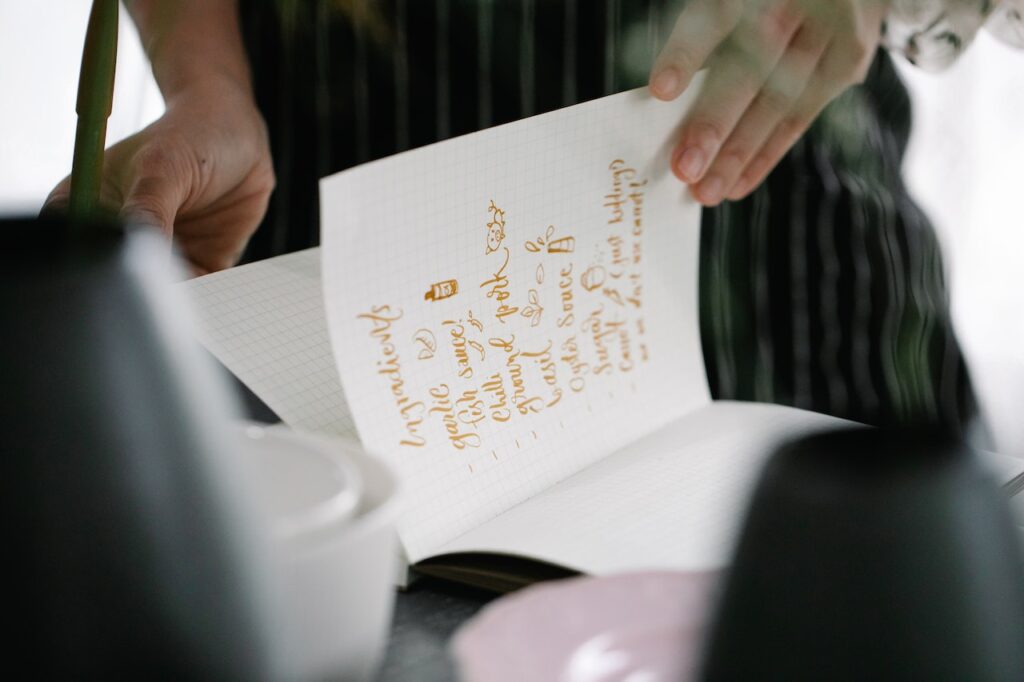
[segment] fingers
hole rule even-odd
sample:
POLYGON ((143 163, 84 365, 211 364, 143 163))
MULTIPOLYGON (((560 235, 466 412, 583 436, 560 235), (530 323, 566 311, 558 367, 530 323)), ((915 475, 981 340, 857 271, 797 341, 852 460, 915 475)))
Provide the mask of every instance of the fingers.
POLYGON ((705 205, 717 205, 737 183, 740 176, 777 126, 795 105, 808 86, 829 44, 829 36, 805 24, 798 30, 773 71, 722 147, 720 152, 701 181, 693 187, 693 194, 705 205))
POLYGON ((807 88, 790 110, 778 123, 725 197, 731 200, 741 200, 762 183, 794 144, 804 135, 828 104, 851 85, 863 82, 873 57, 872 42, 855 37, 853 39, 833 40, 819 63, 807 88))
MULTIPOLYGON (((704 177, 711 162, 718 157, 723 145, 760 92, 800 26, 801 19, 794 6, 784 0, 775 2, 761 12, 745 17, 731 37, 727 48, 716 56, 698 99, 686 120, 673 159, 673 170, 680 179, 688 183, 697 183, 704 177)), ((719 195, 729 188, 722 185, 722 179, 716 176, 707 179, 706 184, 709 193, 719 195)))
MULTIPOLYGON (((160 152, 144 148, 136 156, 130 167, 136 174, 124 195, 108 182, 103 183, 101 203, 126 224, 151 226, 169 237, 173 234, 175 217, 186 196, 181 180, 173 171, 175 163, 170 157, 160 152)), ((70 194, 70 176, 61 181, 49 194, 40 212, 41 216, 60 216, 67 213, 70 194)))
POLYGON ((739 20, 743 9, 744 0, 691 0, 681 13, 665 46, 657 59, 650 78, 650 89, 653 95, 665 101, 674 99, 680 95, 718 47, 732 32, 739 20))
POLYGON ((795 143, 804 135, 824 109, 843 88, 822 75, 819 70, 815 75, 806 89, 792 108, 779 122, 742 173, 739 179, 727 193, 729 200, 738 200, 747 196, 762 183, 795 143))
MULTIPOLYGON (((692 74, 697 58, 702 65, 714 51, 701 93, 686 120, 671 162, 673 172, 691 187, 692 194, 704 205, 716 205, 724 199, 741 199, 759 185, 832 100, 850 86, 864 81, 879 41, 884 4, 870 0, 836 0, 827 4, 809 0, 752 0, 742 3, 745 16, 731 19, 733 27, 724 40, 719 33, 706 31, 703 41, 692 37, 693 24, 686 24, 686 11, 659 61, 660 68, 669 69, 676 63, 685 65, 674 73, 692 74), (677 43, 682 40, 696 41, 686 50, 677 43)), ((711 11, 703 0, 693 0, 694 16, 711 16, 711 11)), ((667 94, 660 86, 656 68, 651 89, 660 96, 667 94)))
POLYGON ((52 217, 66 214, 68 210, 70 191, 70 175, 61 181, 50 193, 44 202, 40 214, 41 217, 52 217))
POLYGON ((170 238, 173 234, 175 219, 187 196, 190 175, 180 167, 181 162, 176 155, 166 153, 158 147, 146 147, 141 150, 134 160, 135 174, 124 197, 119 216, 127 224, 152 226, 170 238))
MULTIPOLYGON (((71 184, 70 175, 59 183, 50 193, 44 202, 40 212, 40 217, 47 218, 63 218, 67 216, 70 204, 71 184)), ((99 206, 99 216, 106 218, 111 218, 116 215, 120 202, 119 195, 115 187, 110 184, 106 175, 100 187, 99 206)))
POLYGON ((120 218, 127 224, 138 226, 143 225, 156 228, 169 238, 173 235, 174 218, 177 212, 176 201, 170 198, 173 189, 167 181, 160 178, 148 177, 141 178, 135 182, 119 214, 120 218))
POLYGON ((179 255, 195 277, 227 269, 236 265, 241 258, 251 236, 258 226, 266 207, 266 201, 260 196, 239 196, 219 205, 211 212, 178 220, 175 229, 175 244, 179 255))

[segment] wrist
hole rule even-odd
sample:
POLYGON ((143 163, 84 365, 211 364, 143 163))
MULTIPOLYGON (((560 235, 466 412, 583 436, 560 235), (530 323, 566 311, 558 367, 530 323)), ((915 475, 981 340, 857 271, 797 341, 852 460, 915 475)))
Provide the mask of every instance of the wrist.
POLYGON ((256 107, 251 81, 246 74, 242 77, 230 71, 206 68, 191 74, 177 73, 174 78, 165 80, 160 87, 168 110, 183 103, 201 102, 208 106, 213 106, 223 103, 228 103, 232 106, 238 106, 239 102, 256 107))
POLYGON ((229 126, 240 132, 262 130, 264 126, 262 114, 259 110, 249 83, 227 75, 207 73, 200 77, 183 82, 180 87, 165 96, 166 112, 179 120, 201 121, 206 126, 220 127, 229 126))

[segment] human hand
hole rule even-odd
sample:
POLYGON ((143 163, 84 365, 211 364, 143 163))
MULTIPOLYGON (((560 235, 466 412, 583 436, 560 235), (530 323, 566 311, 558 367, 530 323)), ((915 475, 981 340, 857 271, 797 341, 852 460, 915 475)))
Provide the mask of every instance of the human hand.
POLYGON ((863 81, 878 45, 886 7, 886 0, 691 0, 683 10, 651 73, 650 88, 655 97, 668 101, 680 96, 700 68, 709 67, 703 88, 684 125, 672 158, 672 169, 700 202, 711 207, 726 199, 739 200, 754 190, 807 130, 827 104, 849 87, 863 81))
MULTIPOLYGON (((102 207, 118 214, 126 223, 153 226, 172 238, 195 275, 221 270, 237 262, 247 242, 263 218, 275 182, 265 124, 252 99, 250 91, 236 83, 220 80, 194 84, 168 99, 166 112, 160 119, 138 133, 110 147, 105 152, 100 202, 102 207)), ((49 195, 43 212, 65 211, 69 195, 69 178, 65 178, 49 195)))

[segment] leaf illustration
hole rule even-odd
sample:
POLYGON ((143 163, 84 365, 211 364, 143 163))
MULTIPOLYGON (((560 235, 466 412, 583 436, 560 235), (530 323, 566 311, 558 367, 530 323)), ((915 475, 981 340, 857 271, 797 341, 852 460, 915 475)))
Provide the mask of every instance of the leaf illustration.
POLYGON ((429 329, 420 329, 413 335, 413 341, 422 347, 418 354, 418 360, 428 360, 433 358, 437 349, 437 343, 434 335, 429 329))

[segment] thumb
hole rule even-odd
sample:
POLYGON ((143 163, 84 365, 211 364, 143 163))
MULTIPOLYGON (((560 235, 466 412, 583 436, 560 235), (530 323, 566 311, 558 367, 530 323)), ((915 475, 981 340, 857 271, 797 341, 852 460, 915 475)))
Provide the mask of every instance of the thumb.
POLYGON ((168 239, 173 236, 175 219, 184 199, 185 192, 180 188, 179 184, 165 175, 148 174, 138 177, 133 183, 123 202, 119 216, 124 223, 129 225, 153 227, 163 233, 168 239))

